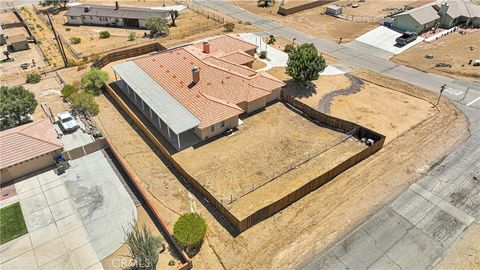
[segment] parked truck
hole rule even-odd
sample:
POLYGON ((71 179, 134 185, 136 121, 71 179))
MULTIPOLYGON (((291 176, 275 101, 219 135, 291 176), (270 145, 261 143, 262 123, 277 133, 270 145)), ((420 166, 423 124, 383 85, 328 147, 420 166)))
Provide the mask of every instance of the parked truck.
POLYGON ((404 32, 401 36, 396 39, 397 44, 404 46, 413 41, 416 40, 417 36, 418 36, 417 33, 408 31, 406 32, 404 32))

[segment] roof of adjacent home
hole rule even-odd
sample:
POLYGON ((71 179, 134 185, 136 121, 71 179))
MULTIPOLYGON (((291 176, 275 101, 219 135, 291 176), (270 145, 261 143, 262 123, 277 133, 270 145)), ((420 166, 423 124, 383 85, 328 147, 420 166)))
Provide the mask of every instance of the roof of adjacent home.
POLYGON ((418 7, 420 8, 411 9, 395 15, 394 17, 402 16, 405 15, 409 15, 416 21, 420 24, 424 24, 440 19, 440 17, 437 12, 431 5, 426 5, 428 6, 418 7))
MULTIPOLYGON (((228 35, 222 35, 213 37, 208 39, 208 42, 210 46, 210 53, 215 53, 220 51, 221 52, 227 54, 240 51, 243 52, 254 50, 258 47, 257 46, 238 37, 237 35, 230 34, 228 35)), ((202 51, 204 39, 203 41, 194 42, 193 46, 194 46, 202 51)))
POLYGON ((455 18, 463 16, 466 17, 472 18, 476 17, 480 17, 480 6, 468 1, 462 0, 442 0, 436 2, 435 6, 436 6, 438 10, 442 4, 442 3, 446 3, 450 6, 448 8, 447 13, 451 18, 455 18))
POLYGON ((8 36, 7 41, 10 45, 11 44, 22 42, 27 42, 27 37, 23 34, 18 34, 20 35, 8 36))
POLYGON ((2 152, 0 156, 0 169, 6 168, 17 164, 52 152, 63 148, 62 142, 57 138, 57 134, 53 126, 47 118, 39 121, 34 122, 20 126, 4 131, 0 132, 0 148, 2 152))
MULTIPOLYGON (((135 69, 135 73, 144 73, 154 81, 161 89, 169 94, 177 103, 160 98, 152 99, 152 107, 172 106, 177 107, 179 104, 198 120, 199 124, 194 125, 194 119, 189 119, 191 128, 195 127, 204 128, 238 115, 244 112, 237 104, 248 102, 267 96, 274 90, 284 86, 283 82, 264 72, 258 72, 240 64, 225 59, 225 55, 232 55, 232 51, 225 53, 219 50, 219 46, 216 47, 216 53, 204 54, 202 49, 195 44, 168 50, 114 66, 115 71, 123 69, 125 74, 135 69), (195 85, 192 81, 192 67, 200 68, 200 80, 195 85), (131 68, 132 63, 139 68, 131 68)), ((231 48, 251 49, 257 47, 252 44, 248 44, 236 37, 227 36, 222 40, 239 40, 236 45, 234 41, 231 48)), ((168 110, 164 113, 169 114, 167 119, 171 119, 172 123, 178 122, 178 116, 168 110)), ((141 89, 147 92, 156 92, 153 87, 141 89)), ((234 53, 242 56, 244 51, 239 51, 234 53)), ((176 112, 182 108, 175 108, 176 112)), ((138 78, 141 76, 129 76, 138 78)), ((212 50, 212 45, 209 40, 210 45, 212 50)))
POLYGON ((11 11, 7 12, 2 12, 0 18, 0 24, 2 25, 15 24, 20 23, 20 22, 19 18, 12 12, 11 11))
POLYGON ((77 17, 82 16, 91 16, 110 17, 117 18, 140 19, 149 19, 147 18, 158 16, 158 17, 167 18, 170 16, 169 11, 161 10, 156 10, 148 8, 144 8, 130 7, 120 5, 118 10, 115 6, 101 5, 97 5, 83 4, 70 7, 68 11, 65 14, 65 16, 77 17), (85 11, 85 7, 89 7, 89 11, 85 11))

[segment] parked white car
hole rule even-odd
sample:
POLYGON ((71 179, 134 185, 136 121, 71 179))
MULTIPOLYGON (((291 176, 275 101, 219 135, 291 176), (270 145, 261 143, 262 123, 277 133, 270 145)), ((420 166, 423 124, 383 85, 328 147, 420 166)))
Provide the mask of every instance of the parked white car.
POLYGON ((66 112, 60 113, 58 116, 58 123, 63 132, 72 132, 79 128, 79 126, 72 116, 67 110, 66 112))

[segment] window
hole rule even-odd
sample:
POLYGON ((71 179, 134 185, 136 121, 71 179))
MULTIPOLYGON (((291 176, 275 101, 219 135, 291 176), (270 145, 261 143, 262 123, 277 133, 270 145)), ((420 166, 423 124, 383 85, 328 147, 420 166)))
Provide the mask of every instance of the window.
POLYGON ((211 132, 215 131, 216 129, 220 129, 225 127, 225 121, 221 121, 223 122, 220 122, 211 126, 211 132))
POLYGON ((72 20, 76 20, 76 17, 70 16, 71 21, 72 20))
POLYGON ((118 18, 117 18, 115 18, 115 22, 117 22, 118 24, 119 20, 118 18))

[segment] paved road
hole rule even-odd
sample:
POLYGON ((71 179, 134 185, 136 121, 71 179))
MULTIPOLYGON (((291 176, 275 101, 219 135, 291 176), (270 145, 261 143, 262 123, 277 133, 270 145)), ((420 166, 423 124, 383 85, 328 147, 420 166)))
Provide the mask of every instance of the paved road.
POLYGON ((9 9, 14 8, 12 7, 19 8, 25 6, 37 5, 39 2, 39 0, 18 0, 12 1, 4 0, 0 0, 0 10, 9 9))
POLYGON ((472 222, 480 223, 480 84, 423 72, 390 62, 388 58, 392 55, 384 51, 360 42, 353 42, 344 45, 314 37, 234 6, 228 1, 197 0, 196 3, 255 25, 264 31, 262 34, 273 34, 289 39, 295 38, 300 43, 314 43, 318 49, 341 60, 341 64, 345 69, 362 68, 377 72, 415 85, 437 93, 442 85, 447 84, 444 94, 469 118, 471 136, 465 143, 449 155, 426 175, 413 184, 395 200, 390 204, 385 206, 329 249, 321 251, 306 261, 302 267, 306 269, 426 269, 432 267, 441 260, 443 254, 472 222))

